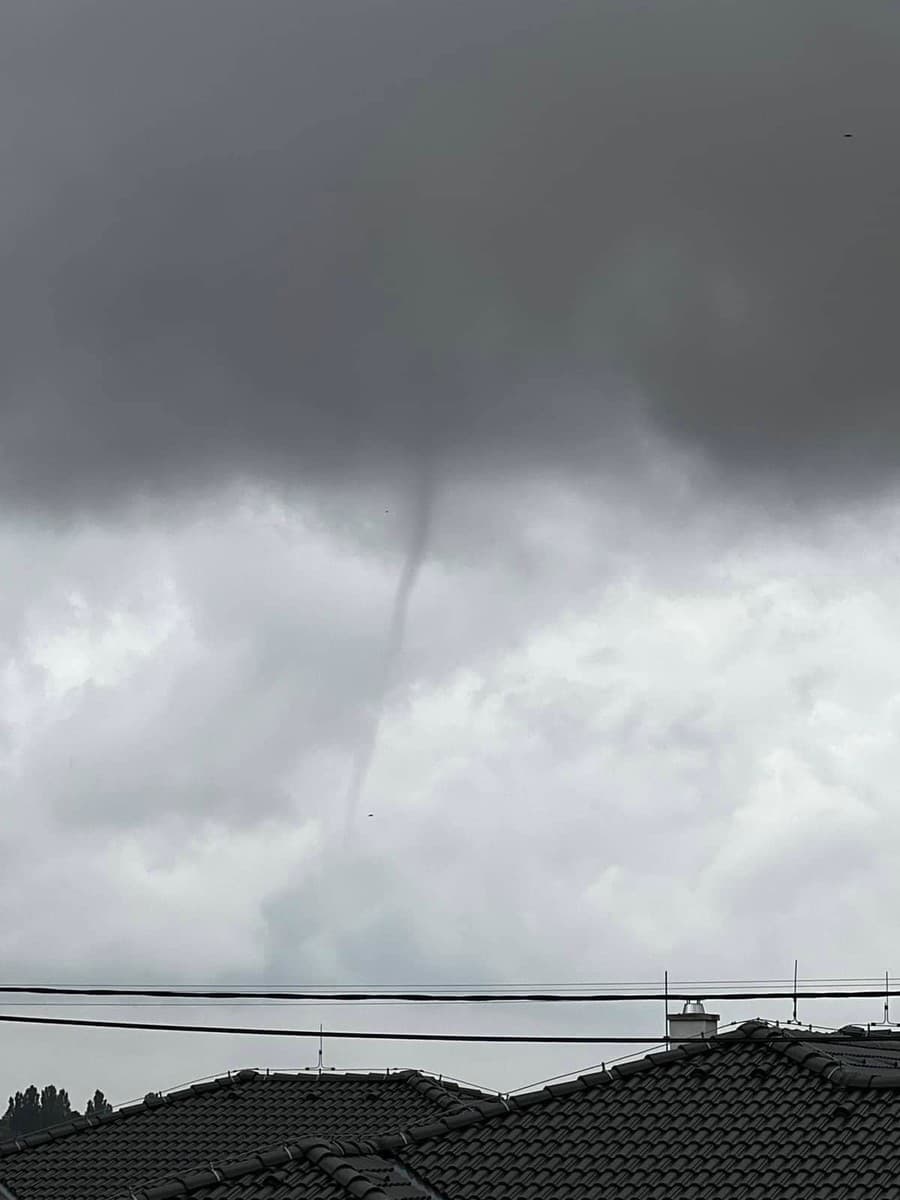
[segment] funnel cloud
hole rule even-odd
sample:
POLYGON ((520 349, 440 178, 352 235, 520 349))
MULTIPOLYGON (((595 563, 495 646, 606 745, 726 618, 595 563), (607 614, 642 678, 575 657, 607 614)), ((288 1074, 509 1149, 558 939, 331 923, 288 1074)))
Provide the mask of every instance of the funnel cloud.
POLYGON ((427 552, 433 514, 435 485, 433 468, 429 458, 424 458, 411 505, 411 523, 405 558, 393 598, 381 665, 366 728, 356 749, 350 780, 345 800, 345 835, 348 840, 353 836, 355 822, 377 745, 379 729, 388 692, 403 650, 410 601, 427 552))

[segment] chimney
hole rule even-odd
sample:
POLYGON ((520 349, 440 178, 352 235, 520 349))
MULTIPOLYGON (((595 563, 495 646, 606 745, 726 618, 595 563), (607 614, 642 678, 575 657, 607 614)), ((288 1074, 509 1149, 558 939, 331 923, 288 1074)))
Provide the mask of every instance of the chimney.
POLYGON ((709 1038, 716 1035, 719 1014, 706 1013, 701 1000, 688 1000, 684 1005, 682 1013, 668 1015, 668 1034, 671 1039, 683 1039, 709 1038))

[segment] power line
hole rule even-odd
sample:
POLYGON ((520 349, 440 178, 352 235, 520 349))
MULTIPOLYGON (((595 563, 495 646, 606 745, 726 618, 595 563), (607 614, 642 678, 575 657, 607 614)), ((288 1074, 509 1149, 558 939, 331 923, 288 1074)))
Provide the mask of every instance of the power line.
MULTIPOLYGON (((170 998, 194 1000, 264 1000, 322 1002, 400 1001, 418 1003, 491 1003, 524 1002, 537 1003, 662 1002, 669 1000, 685 1001, 697 998, 698 989, 658 992, 492 992, 444 993, 438 992, 341 991, 329 992, 301 991, 189 990, 153 988, 70 987, 35 985, 0 985, 0 994, 25 994, 63 996, 170 998)), ((900 989, 894 990, 882 986, 876 989, 798 990, 702 991, 702 999, 710 1001, 733 1001, 800 998, 809 999, 884 998, 888 996, 900 996, 900 989)))
MULTIPOLYGON (((593 1044, 680 1045, 698 1039, 655 1035, 639 1036, 454 1034, 372 1031, 328 1031, 327 1039, 507 1044, 593 1044)), ((150 1031, 304 1038, 319 1038, 320 1030, 193 1025, 11 1015, 0 1013, 0 1022, 36 1025, 150 1031)), ((781 1034, 774 1032, 767 1038, 767 1042, 779 1041, 796 1042, 800 1036, 797 1032, 781 1034)), ((831 1034, 828 1038, 829 1043, 858 1044, 859 1038, 851 1035, 831 1034)), ((758 1042, 758 1038, 729 1037, 730 1041, 758 1042)), ((818 1036, 810 1031, 810 1038, 818 1036)))
MULTIPOLYGON (((200 1002, 119 1000, 113 999, 103 1000, 31 1000, 11 1001, 16 1009, 37 1007, 58 1009, 69 1007, 79 1009, 90 1008, 101 1009, 105 1007, 113 1008, 190 1009, 279 1009, 339 1007, 345 1002, 337 1000, 308 1001, 289 1001, 282 1002, 265 1000, 257 1002, 250 1001, 200 1002)), ((405 1007, 415 1002, 379 998, 378 1000, 359 1002, 356 1007, 405 1007)), ((439 1007, 453 1001, 443 997, 434 1001, 432 1007, 439 1007)))
MULTIPOLYGON (((612 988, 639 987, 659 988, 661 979, 635 980, 562 982, 545 980, 524 982, 500 981, 465 981, 454 983, 413 982, 391 983, 356 982, 352 986, 369 988, 400 987, 411 989, 451 990, 468 989, 511 990, 540 987, 552 987, 562 990, 590 988, 600 990, 612 988)), ((157 981, 150 985, 137 984, 134 980, 120 981, 91 979, 61 982, 45 981, 40 986, 100 986, 120 988, 142 986, 167 987, 207 987, 245 989, 256 986, 284 990, 300 990, 304 988, 333 989, 350 986, 332 981, 296 984, 281 983, 251 984, 246 982, 202 981, 187 985, 182 981, 157 981)), ((792 977, 786 976, 768 978, 760 977, 737 979, 672 977, 672 982, 679 985, 702 984, 711 986, 765 984, 790 985, 792 977)), ((883 973, 874 976, 856 977, 802 977, 806 983, 875 983, 883 980, 883 973)))
MULTIPOLYGON (((631 1036, 619 1037, 585 1036, 443 1034, 375 1031, 330 1031, 326 1035, 328 1039, 411 1041, 442 1042, 580 1044, 584 1043, 611 1044, 651 1044, 659 1041, 658 1036, 638 1037, 631 1036)), ((128 1029, 140 1031, 152 1031, 305 1038, 318 1039, 321 1032, 317 1029, 302 1030, 292 1029, 194 1025, 49 1017, 41 1017, 0 1014, 0 1022, 76 1027, 128 1029)))
MULTIPOLYGON (((40 985, 0 985, 0 992, 59 992, 66 995, 113 995, 210 997, 271 998, 275 1000, 288 1000, 297 994, 309 995, 314 1003, 332 995, 343 1001, 349 990, 364 991, 379 1000, 389 1000, 399 992, 403 995, 425 993, 451 999, 457 992, 472 992, 492 999, 494 995, 515 992, 515 998, 527 998, 536 992, 569 993, 576 1000, 590 994, 638 990, 643 1000, 654 1000, 662 987, 662 980, 619 980, 611 982, 553 983, 545 979, 538 983, 393 983, 389 984, 355 983, 260 984, 211 982, 138 984, 93 979, 88 982, 45 983, 40 985)), ((690 989, 690 997, 716 998, 724 988, 768 989, 757 995, 766 996, 776 987, 775 996, 793 996, 793 980, 785 977, 768 979, 668 979, 672 988, 671 999, 690 989)), ((820 985, 828 996, 844 996, 845 992, 833 990, 837 984, 873 986, 876 996, 884 997, 884 975, 872 976, 804 977, 804 986, 820 985)))

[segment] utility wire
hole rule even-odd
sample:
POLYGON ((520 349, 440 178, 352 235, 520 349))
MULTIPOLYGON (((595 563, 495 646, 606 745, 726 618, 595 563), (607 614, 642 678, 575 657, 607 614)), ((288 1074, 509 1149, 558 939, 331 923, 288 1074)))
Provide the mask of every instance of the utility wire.
MULTIPOLYGON (((283 1003, 276 1001, 262 1000, 258 1002, 248 1001, 205 1001, 194 1003, 177 1000, 163 1001, 118 1000, 114 999, 98 1000, 73 1000, 10 1000, 16 1009, 36 1007, 58 1009, 69 1007, 77 1009, 110 1007, 114 1009, 129 1008, 174 1009, 178 1010, 191 1009, 278 1009, 285 1010, 306 1007, 317 1009, 324 1007, 339 1007, 345 1002, 336 1000, 314 1001, 310 1000, 298 1001, 287 1000, 283 1003)), ((390 1008, 409 1006, 414 1001, 397 1001, 388 998, 357 1003, 357 1007, 386 1007, 390 1008)), ((433 1002, 433 1008, 451 1002, 444 997, 433 1002)))
MULTIPOLYGON (((659 1036, 627 1037, 508 1035, 443 1034, 375 1031, 329 1031, 326 1036, 330 1039, 453 1042, 579 1044, 584 1043, 621 1044, 650 1044, 659 1041, 659 1036)), ((24 1016, 1 1014, 0 1022, 77 1027, 128 1029, 142 1031, 154 1031, 307 1038, 320 1038, 320 1030, 192 1025, 143 1022, 132 1022, 50 1017, 24 1016)))
MULTIPOLYGON (((520 1002, 578 1003, 692 1000, 698 997, 698 990, 637 993, 633 992, 589 992, 576 994, 555 992, 485 992, 465 993, 344 991, 328 992, 299 991, 285 992, 235 990, 193 990, 146 988, 69 987, 26 985, 0 985, 0 994, 23 994, 103 997, 130 997, 226 1000, 258 1000, 329 1001, 352 1002, 386 1000, 410 1002, 473 1003, 520 1002)), ((727 1001, 773 999, 883 998, 887 996, 900 996, 900 990, 882 987, 876 989, 743 991, 702 991, 702 999, 709 1001, 727 1001)))
MULTIPOLYGON (((594 1044, 680 1045, 698 1039, 655 1035, 643 1036, 622 1036, 450 1034, 372 1031, 328 1031, 327 1039, 445 1042, 449 1043, 594 1044)), ((134 1022, 0 1014, 0 1022, 48 1026, 80 1027, 173 1032, 305 1038, 320 1038, 320 1030, 308 1030, 134 1022)), ((795 1042, 803 1035, 797 1033, 772 1033, 766 1042, 780 1041, 795 1042)), ((829 1043, 857 1044, 860 1038, 850 1035, 828 1034, 829 1043)), ((755 1037, 728 1039, 734 1041, 758 1042, 755 1037)), ((810 1032, 809 1038, 818 1036, 810 1032)))
MULTIPOLYGON (((544 980, 540 982, 506 983, 465 982, 456 984, 402 983, 384 984, 354 983, 353 988, 380 993, 385 989, 411 991, 450 992, 469 991, 535 991, 541 988, 559 992, 637 989, 659 989, 660 980, 561 983, 544 980)), ((190 994, 202 994, 199 989, 212 990, 232 989, 252 995, 261 994, 249 989, 267 987, 280 996, 285 992, 311 990, 319 992, 335 991, 348 986, 334 983, 272 984, 227 983, 220 981, 211 984, 204 981, 193 984, 159 982, 149 985, 156 989, 182 989, 188 987, 196 989, 190 994)), ((673 976, 670 981, 673 986, 717 990, 726 987, 775 985, 792 990, 792 981, 789 977, 744 979, 677 979, 673 976)), ((48 988, 104 988, 117 990, 138 988, 140 984, 93 980, 84 982, 46 983, 39 986, 48 988)), ((866 977, 802 977, 805 984, 881 984, 885 974, 866 977)), ((878 995, 884 995, 880 985, 878 995)))

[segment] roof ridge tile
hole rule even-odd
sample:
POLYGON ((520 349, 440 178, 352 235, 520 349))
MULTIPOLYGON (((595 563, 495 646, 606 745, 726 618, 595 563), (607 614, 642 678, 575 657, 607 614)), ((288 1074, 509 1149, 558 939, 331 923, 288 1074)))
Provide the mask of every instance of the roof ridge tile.
MULTIPOLYGON (((771 1050, 835 1085, 850 1088, 900 1089, 900 1062, 896 1069, 846 1065, 827 1047, 831 1033, 789 1029, 782 1026, 773 1027, 761 1021, 743 1023, 734 1033, 757 1031, 758 1038, 772 1042, 771 1050)), ((875 1035, 859 1026, 844 1026, 836 1032, 845 1036, 858 1035, 861 1044, 870 1039, 874 1042, 888 1040, 882 1035, 875 1035)), ((722 1037, 730 1037, 734 1034, 726 1034, 722 1037)))
POLYGON ((581 1077, 577 1077, 576 1079, 548 1085, 546 1090, 555 1096, 560 1097, 587 1090, 588 1086, 581 1077))
POLYGON ((458 1111, 469 1107, 468 1101, 482 1099, 481 1093, 468 1092, 450 1081, 445 1082, 441 1077, 436 1078, 413 1069, 403 1073, 404 1082, 444 1110, 458 1111))
MULTIPOLYGON (((212 1163, 144 1187, 130 1189, 130 1200, 167 1200, 171 1197, 185 1195, 202 1187, 207 1187, 219 1182, 235 1180, 246 1174, 278 1168, 305 1156, 305 1150, 300 1143, 278 1147, 270 1147, 252 1156, 212 1163)), ((314 1145, 318 1144, 318 1139, 306 1139, 314 1145)))
MULTIPOLYGON (((355 1142, 311 1137, 280 1147, 273 1147, 242 1159, 206 1165, 147 1187, 131 1190, 129 1200, 170 1200, 218 1183, 235 1181, 243 1176, 286 1166, 293 1161, 305 1161, 319 1170, 349 1195, 362 1200, 390 1200, 388 1193, 377 1184, 371 1182, 349 1159, 356 1157, 380 1157, 374 1145, 368 1142, 355 1142)), ((405 1166, 392 1160, 384 1160, 385 1165, 400 1171, 409 1179, 411 1185, 420 1189, 424 1199, 430 1194, 419 1180, 412 1177, 405 1166)))
POLYGON ((306 1150, 306 1158, 324 1174, 352 1196, 367 1200, 389 1200, 389 1196, 383 1189, 367 1180, 361 1172, 347 1161, 347 1154, 337 1152, 338 1146, 333 1150, 323 1146, 314 1146, 306 1150))

